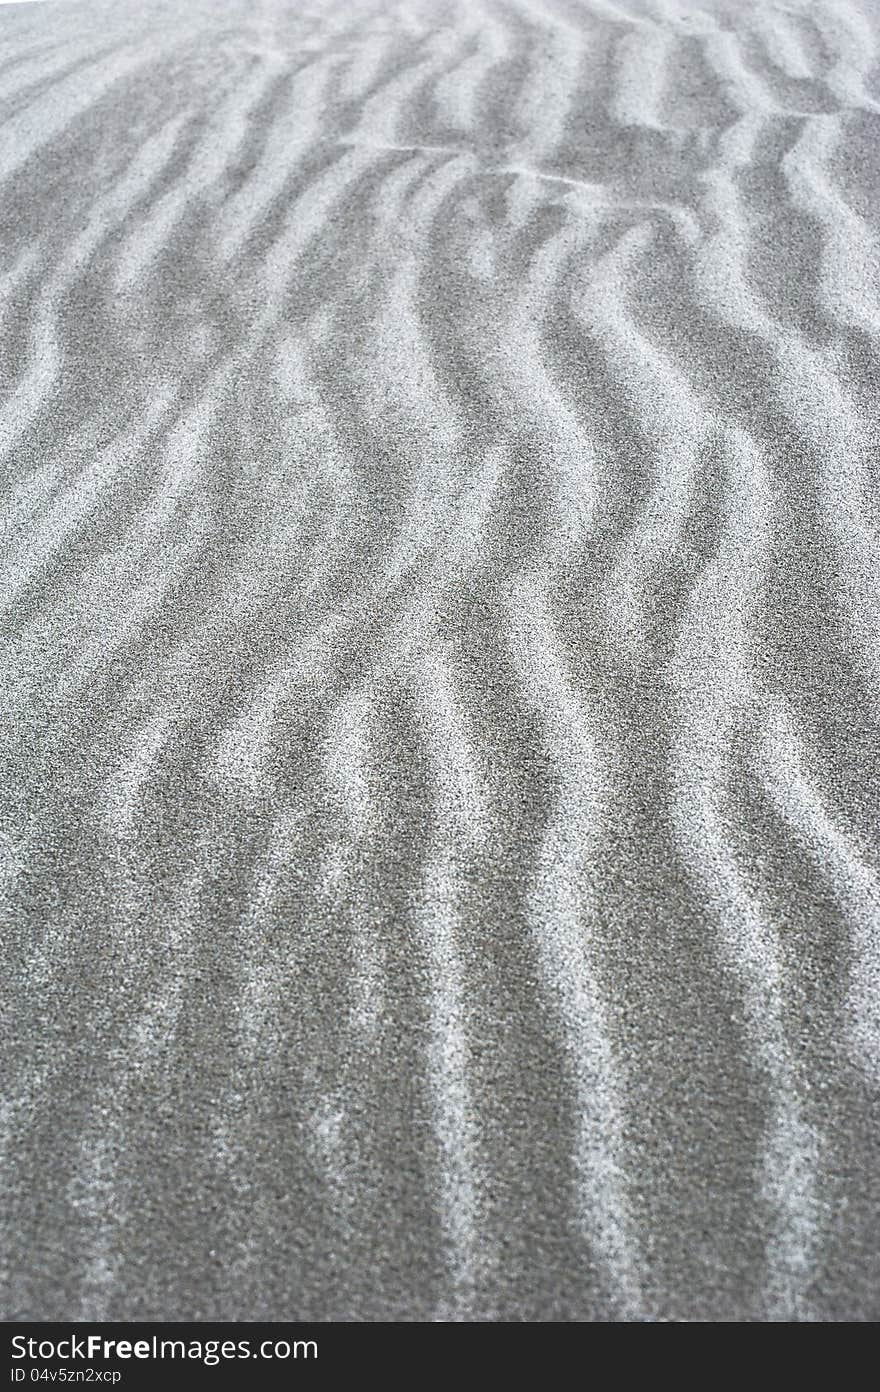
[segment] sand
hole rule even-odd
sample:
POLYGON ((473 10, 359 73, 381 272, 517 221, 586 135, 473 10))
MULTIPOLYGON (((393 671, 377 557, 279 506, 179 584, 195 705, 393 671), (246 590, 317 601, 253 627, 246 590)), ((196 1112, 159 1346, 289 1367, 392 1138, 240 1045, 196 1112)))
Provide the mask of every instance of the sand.
POLYGON ((34 1319, 857 1321, 880 1316, 880 476, 880 6, 851 0, 303 0, 61 0, 0 8, 0 452, 0 913, 3 944, 0 1313, 34 1319))

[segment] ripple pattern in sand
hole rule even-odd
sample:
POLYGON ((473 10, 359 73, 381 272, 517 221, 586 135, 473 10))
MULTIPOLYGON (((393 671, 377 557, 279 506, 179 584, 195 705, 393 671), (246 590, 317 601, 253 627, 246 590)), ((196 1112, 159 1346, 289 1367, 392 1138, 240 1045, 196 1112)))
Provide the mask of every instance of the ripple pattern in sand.
POLYGON ((880 1315, 880 858, 877 833, 880 713, 880 271, 880 11, 868 0, 189 0, 73 0, 0 9, 0 920, 3 926, 2 1315, 42 1319, 856 1320, 880 1315))

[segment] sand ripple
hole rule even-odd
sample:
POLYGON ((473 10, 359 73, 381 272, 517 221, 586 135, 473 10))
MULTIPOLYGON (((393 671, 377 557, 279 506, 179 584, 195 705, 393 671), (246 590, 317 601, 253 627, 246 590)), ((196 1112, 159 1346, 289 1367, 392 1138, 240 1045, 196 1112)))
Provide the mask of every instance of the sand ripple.
POLYGON ((853 1320, 880 1316, 880 858, 877 833, 880 713, 880 394, 880 12, 867 0, 260 0, 70 0, 0 9, 0 540, 0 917, 4 929, 2 1314, 38 1318, 853 1320))

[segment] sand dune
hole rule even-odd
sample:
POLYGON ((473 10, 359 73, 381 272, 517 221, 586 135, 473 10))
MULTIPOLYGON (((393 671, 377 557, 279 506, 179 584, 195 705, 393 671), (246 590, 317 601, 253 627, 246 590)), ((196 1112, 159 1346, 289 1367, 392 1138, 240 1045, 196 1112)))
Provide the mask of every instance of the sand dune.
POLYGON ((880 544, 880 201, 880 6, 854 0, 62 0, 0 9, 0 453, 0 916, 4 927, 1 1314, 39 1319, 862 1320, 880 1316, 880 544))

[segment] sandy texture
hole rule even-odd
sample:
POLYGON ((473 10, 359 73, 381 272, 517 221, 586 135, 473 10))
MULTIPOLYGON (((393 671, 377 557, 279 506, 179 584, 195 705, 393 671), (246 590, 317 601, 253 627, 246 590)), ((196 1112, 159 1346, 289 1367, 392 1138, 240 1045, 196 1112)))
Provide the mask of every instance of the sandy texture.
POLYGON ((880 284, 880 6, 848 0, 593 0, 71 1, 0 9, 1 370, 0 910, 3 923, 2 1314, 30 1317, 690 1320, 856 1320, 880 1316, 880 881, 878 877, 880 284))

